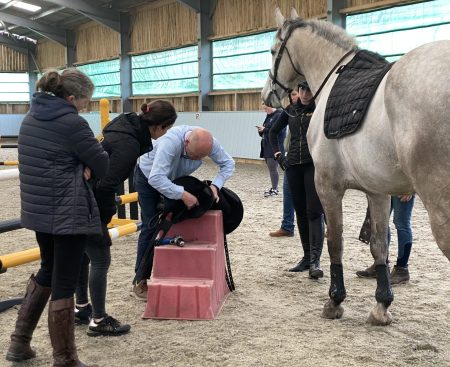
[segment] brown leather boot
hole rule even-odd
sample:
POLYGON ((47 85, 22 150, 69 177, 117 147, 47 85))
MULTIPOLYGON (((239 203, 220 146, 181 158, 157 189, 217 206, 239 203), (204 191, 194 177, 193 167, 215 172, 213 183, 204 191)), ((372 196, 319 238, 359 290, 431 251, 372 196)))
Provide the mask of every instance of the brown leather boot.
POLYGON ((36 356, 35 351, 31 348, 30 343, 34 331, 51 293, 51 287, 43 287, 36 282, 34 275, 31 275, 27 285, 26 293, 19 311, 16 323, 15 330, 11 336, 11 343, 5 358, 9 361, 18 362, 33 358, 36 356))
MULTIPOLYGON (((69 298, 50 301, 49 306, 48 324, 51 342, 53 350, 54 367, 88 367, 78 359, 75 343, 74 328, 74 298, 69 298)), ((99 367, 96 365, 92 365, 90 367, 99 367)))
POLYGON ((274 237, 293 237, 294 235, 294 233, 293 232, 289 232, 282 228, 279 228, 278 230, 269 233, 269 236, 274 237))

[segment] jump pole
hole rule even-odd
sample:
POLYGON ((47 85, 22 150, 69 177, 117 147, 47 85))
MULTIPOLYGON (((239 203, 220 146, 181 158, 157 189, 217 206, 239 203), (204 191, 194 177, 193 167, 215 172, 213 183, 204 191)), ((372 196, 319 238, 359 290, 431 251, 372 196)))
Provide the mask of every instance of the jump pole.
POLYGON ((18 148, 18 144, 0 144, 0 148, 18 148))
MULTIPOLYGON (((3 255, 0 256, 0 273, 5 272, 9 268, 18 266, 27 263, 39 260, 40 256, 40 249, 38 247, 14 253, 3 255)), ((138 231, 141 229, 142 223, 138 222, 136 223, 131 223, 121 226, 114 228, 109 229, 109 234, 112 240, 114 240, 118 238, 138 231)))
POLYGON ((121 205, 138 201, 138 195, 139 194, 136 192, 131 193, 122 195, 116 197, 116 203, 117 205, 121 205))
POLYGON ((19 169, 17 168, 13 169, 10 169, 0 170, 0 181, 6 180, 19 177, 19 169))
POLYGON ((103 130, 103 129, 110 120, 109 109, 109 103, 108 99, 104 98, 102 98, 99 103, 100 105, 100 114, 101 126, 101 130, 103 130))
POLYGON ((0 161, 0 165, 9 166, 16 166, 20 163, 17 161, 0 161))

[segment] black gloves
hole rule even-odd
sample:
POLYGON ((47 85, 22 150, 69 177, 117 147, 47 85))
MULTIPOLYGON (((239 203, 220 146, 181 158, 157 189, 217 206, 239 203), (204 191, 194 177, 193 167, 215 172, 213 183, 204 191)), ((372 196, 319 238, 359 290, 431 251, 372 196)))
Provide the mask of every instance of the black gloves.
POLYGON ((288 167, 289 165, 287 159, 280 153, 279 153, 275 155, 275 159, 279 164, 282 170, 285 171, 288 167))

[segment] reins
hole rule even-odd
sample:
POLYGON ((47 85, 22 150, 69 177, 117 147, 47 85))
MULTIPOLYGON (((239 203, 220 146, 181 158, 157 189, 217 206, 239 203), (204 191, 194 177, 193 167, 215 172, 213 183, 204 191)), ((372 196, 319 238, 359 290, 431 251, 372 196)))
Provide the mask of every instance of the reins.
POLYGON ((319 88, 312 98, 315 101, 318 96, 325 85, 333 73, 341 62, 349 55, 353 52, 356 51, 356 48, 353 48, 350 50, 342 56, 339 60, 329 72, 321 84, 319 88))

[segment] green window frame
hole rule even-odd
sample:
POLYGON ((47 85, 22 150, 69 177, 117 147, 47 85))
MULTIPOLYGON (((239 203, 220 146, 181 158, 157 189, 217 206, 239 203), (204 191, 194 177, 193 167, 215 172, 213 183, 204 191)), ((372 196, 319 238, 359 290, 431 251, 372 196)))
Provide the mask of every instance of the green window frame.
POLYGON ((368 49, 377 52, 391 61, 395 61, 409 51, 425 43, 439 40, 450 39, 450 1, 446 0, 434 0, 424 2, 406 5, 401 5, 389 8, 365 13, 350 15, 346 17, 346 31, 356 37, 360 48, 368 49))
POLYGON ((78 65, 76 68, 86 74, 93 81, 95 88, 92 98, 95 99, 110 97, 121 97, 120 72, 120 59, 114 59, 112 60, 104 61, 82 65, 78 65))
POLYGON ((190 93, 199 91, 198 51, 198 45, 193 45, 187 47, 133 56, 131 57, 132 69, 132 93, 134 96, 143 95, 161 95, 190 93))
POLYGON ((212 45, 213 49, 213 90, 253 89, 263 87, 266 81, 268 73, 271 67, 272 57, 270 50, 274 42, 275 31, 268 32, 224 40, 213 41, 212 45))

